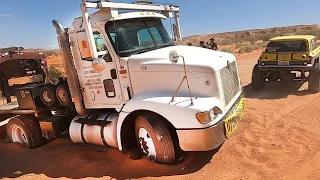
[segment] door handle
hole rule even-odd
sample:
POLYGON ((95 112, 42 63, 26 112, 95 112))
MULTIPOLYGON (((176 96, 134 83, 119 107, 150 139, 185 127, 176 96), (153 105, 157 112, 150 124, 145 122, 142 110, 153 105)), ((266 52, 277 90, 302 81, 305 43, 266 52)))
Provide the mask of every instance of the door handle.
POLYGON ((110 72, 112 80, 113 79, 117 79, 117 76, 116 69, 111 69, 110 72))

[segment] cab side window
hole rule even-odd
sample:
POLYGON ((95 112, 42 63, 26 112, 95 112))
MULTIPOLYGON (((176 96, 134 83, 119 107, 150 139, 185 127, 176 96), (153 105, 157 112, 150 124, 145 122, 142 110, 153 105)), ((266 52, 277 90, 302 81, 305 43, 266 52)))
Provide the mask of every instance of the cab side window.
POLYGON ((97 52, 106 51, 107 49, 106 45, 102 36, 100 33, 101 32, 96 31, 94 33, 93 31, 94 40, 96 45, 97 51, 97 52))
POLYGON ((106 43, 105 42, 103 38, 103 36, 100 32, 96 31, 94 31, 93 34, 96 47, 96 49, 99 55, 99 52, 103 52, 105 51, 106 54, 101 55, 101 53, 100 54, 98 57, 103 57, 104 55, 104 60, 107 62, 112 62, 112 59, 107 49, 106 43))
POLYGON ((314 50, 316 47, 316 41, 317 40, 313 39, 311 41, 311 50, 314 50))

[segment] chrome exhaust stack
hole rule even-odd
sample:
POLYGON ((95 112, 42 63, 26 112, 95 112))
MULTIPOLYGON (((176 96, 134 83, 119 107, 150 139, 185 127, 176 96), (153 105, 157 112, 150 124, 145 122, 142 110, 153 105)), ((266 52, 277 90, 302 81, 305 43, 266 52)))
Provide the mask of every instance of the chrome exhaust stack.
POLYGON ((82 94, 80 88, 79 80, 77 74, 74 64, 73 59, 71 52, 68 34, 66 32, 61 23, 56 20, 52 21, 54 28, 55 26, 58 37, 58 40, 60 48, 60 51, 63 63, 66 70, 67 81, 69 88, 72 100, 74 102, 76 111, 80 115, 84 115, 87 113, 85 108, 83 106, 82 98, 82 94))

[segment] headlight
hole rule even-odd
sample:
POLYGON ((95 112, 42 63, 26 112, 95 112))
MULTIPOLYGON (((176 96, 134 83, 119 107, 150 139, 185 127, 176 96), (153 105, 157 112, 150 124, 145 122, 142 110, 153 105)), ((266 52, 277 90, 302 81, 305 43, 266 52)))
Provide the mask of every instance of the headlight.
POLYGON ((210 110, 205 112, 201 112, 196 114, 196 117, 200 123, 205 124, 209 123, 215 119, 219 114, 222 114, 222 112, 220 108, 216 107, 215 107, 210 110))

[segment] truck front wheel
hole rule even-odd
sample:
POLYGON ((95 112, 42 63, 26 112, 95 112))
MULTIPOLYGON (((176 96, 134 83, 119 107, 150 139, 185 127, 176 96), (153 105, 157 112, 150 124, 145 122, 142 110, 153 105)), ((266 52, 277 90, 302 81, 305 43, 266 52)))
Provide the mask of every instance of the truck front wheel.
POLYGON ((168 130, 164 124, 161 120, 160 117, 154 114, 149 113, 144 115, 138 116, 135 123, 135 134, 138 145, 143 154, 150 159, 159 163, 166 164, 173 164, 175 160, 175 151, 171 136, 168 130))
POLYGON ((264 88, 265 84, 266 76, 265 78, 265 73, 259 69, 258 65, 257 63, 254 67, 252 75, 252 89, 255 90, 259 90, 264 88))
POLYGON ((37 123, 37 121, 31 117, 27 116, 17 116, 19 117, 12 118, 9 122, 6 127, 7 134, 10 141, 10 142, 14 143, 18 143, 31 149, 37 148, 42 146, 44 143, 44 139, 42 135, 39 123, 37 123))

